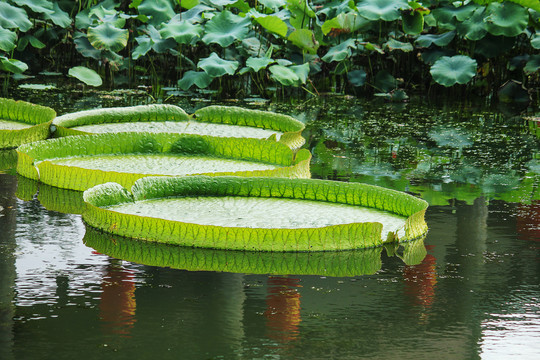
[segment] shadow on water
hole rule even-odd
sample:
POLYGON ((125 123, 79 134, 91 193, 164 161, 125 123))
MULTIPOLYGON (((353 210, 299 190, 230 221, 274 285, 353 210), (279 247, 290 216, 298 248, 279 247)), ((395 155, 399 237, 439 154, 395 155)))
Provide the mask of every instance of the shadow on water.
MULTIPOLYGON (((367 182, 413 193, 431 202, 425 217, 430 230, 424 242, 404 244, 402 248, 369 249, 365 251, 325 254, 256 254, 176 248, 106 235, 85 227, 78 214, 82 211, 80 193, 48 187, 8 174, 0 173, 0 359, 21 359, 43 357, 62 359, 128 358, 195 359, 272 358, 295 359, 333 358, 378 359, 494 359, 511 358, 534 359, 539 357, 540 311, 538 304, 539 234, 539 137, 527 116, 535 115, 533 108, 519 114, 466 105, 427 105, 418 101, 402 104, 324 98, 287 104, 260 102, 247 105, 291 114, 306 123, 307 146, 313 153, 312 173, 317 178, 367 182)), ((90 94, 85 98, 53 93, 54 100, 32 100, 37 103, 61 104, 61 113, 98 106, 132 105, 146 101, 122 94, 113 99, 90 94)), ((193 109, 202 105, 197 101, 170 98, 193 109)))

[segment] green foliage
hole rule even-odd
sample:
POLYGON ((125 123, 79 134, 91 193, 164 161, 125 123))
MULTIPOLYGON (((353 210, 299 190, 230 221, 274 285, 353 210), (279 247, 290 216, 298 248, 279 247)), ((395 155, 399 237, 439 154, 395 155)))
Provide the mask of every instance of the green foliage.
POLYGON ((508 73, 509 62, 517 56, 533 56, 540 45, 537 31, 540 27, 540 6, 536 0, 489 1, 479 0, 462 2, 440 1, 419 2, 375 0, 351 1, 271 0, 256 1, 210 0, 184 0, 132 1, 127 7, 117 0, 90 2, 80 8, 64 1, 48 1, 8 0, 0 3, 0 70, 12 73, 20 73, 47 65, 65 74, 71 68, 80 65, 96 70, 104 80, 113 84, 116 75, 127 75, 133 83, 139 74, 150 79, 156 90, 165 82, 187 90, 210 88, 222 94, 238 91, 269 96, 303 89, 313 94, 320 90, 376 92, 376 73, 388 70, 394 78, 406 79, 403 92, 413 88, 422 91, 432 84, 430 67, 442 56, 463 55, 475 60, 482 72, 467 83, 469 90, 491 91, 511 79, 522 80, 527 88, 537 86, 538 80, 535 63, 532 59, 528 66, 513 67, 512 73, 508 73), (74 48, 78 54, 68 63, 60 59, 62 54, 71 53, 74 48), (226 75, 243 81, 212 81, 226 75), (359 77, 358 71, 365 71, 365 76, 359 77), (50 63, 38 65, 45 58, 50 63), (64 46, 67 51, 57 51, 64 46))
POLYGON ((469 57, 461 55, 457 55, 452 57, 443 56, 432 65, 430 72, 436 82, 447 87, 457 84, 466 84, 476 75, 477 62, 469 57))

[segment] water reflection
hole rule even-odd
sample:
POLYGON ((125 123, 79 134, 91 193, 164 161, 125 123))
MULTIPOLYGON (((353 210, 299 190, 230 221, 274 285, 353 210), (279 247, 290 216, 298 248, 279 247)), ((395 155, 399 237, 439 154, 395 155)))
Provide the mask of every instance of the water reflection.
POLYGON ((301 287, 299 278, 277 277, 268 277, 267 284, 268 294, 266 298, 267 310, 263 313, 266 319, 267 335, 270 339, 277 341, 280 345, 285 345, 292 341, 296 340, 299 335, 299 325, 301 321, 301 296, 297 289, 301 287))
POLYGON ((196 271, 215 271, 256 274, 280 274, 342 276, 356 276, 376 273, 382 267, 381 254, 385 248, 388 254, 395 255, 402 259, 405 263, 414 264, 421 262, 425 254, 424 239, 417 240, 400 244, 390 244, 385 247, 348 251, 312 252, 290 252, 286 253, 274 252, 254 252, 219 250, 183 247, 155 242, 150 242, 127 238, 106 233, 88 226, 83 240, 86 245, 91 247, 100 253, 120 259, 147 265, 166 267, 196 271))

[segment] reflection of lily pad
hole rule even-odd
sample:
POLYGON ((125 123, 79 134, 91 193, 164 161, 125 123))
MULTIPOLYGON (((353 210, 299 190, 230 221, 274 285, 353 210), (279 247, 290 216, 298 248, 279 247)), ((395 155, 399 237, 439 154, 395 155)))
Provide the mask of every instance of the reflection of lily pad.
MULTIPOLYGON (((193 271, 210 271, 239 273, 280 275, 284 274, 299 275, 337 276, 342 277, 374 274, 381 269, 382 264, 381 257, 382 247, 349 251, 307 253, 303 252, 288 253, 262 252, 245 252, 209 249, 185 248, 153 242, 141 241, 109 234, 87 227, 83 242, 100 253, 116 258, 145 265, 165 267, 193 271)), ((424 241, 422 239, 404 244, 403 259, 417 264, 423 248, 425 253, 424 241)))
POLYGON ((21 84, 17 87, 24 89, 35 90, 49 90, 56 89, 56 86, 52 84, 21 84))
POLYGON ((72 136, 32 143, 18 149, 19 159, 17 169, 19 174, 53 186, 82 191, 95 185, 110 181, 118 182, 126 186, 131 186, 135 180, 148 175, 183 175, 204 174, 213 175, 232 174, 242 176, 278 176, 309 177, 309 151, 301 150, 296 156, 292 150, 283 143, 242 138, 223 138, 193 135, 162 133, 115 133, 108 134, 72 136))
POLYGON ((3 171, 13 169, 16 167, 17 161, 17 154, 15 150, 0 150, 0 172, 3 171))
POLYGON ((110 183, 97 186, 85 192, 84 197, 87 209, 82 216, 89 225, 118 235, 185 246, 225 249, 264 251, 306 251, 339 250, 365 248, 421 237, 427 229, 424 219, 427 203, 408 194, 371 185, 307 179, 260 178, 191 176, 187 177, 147 177, 136 182, 130 193, 118 184, 110 183), (265 214, 261 219, 260 212, 265 214))

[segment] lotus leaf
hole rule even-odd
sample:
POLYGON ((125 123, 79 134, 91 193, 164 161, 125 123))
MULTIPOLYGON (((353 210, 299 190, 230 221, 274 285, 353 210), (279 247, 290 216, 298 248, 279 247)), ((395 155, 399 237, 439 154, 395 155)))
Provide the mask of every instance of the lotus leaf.
POLYGON ((12 73, 19 74, 27 70, 29 66, 25 63, 19 60, 15 59, 9 59, 3 56, 0 56, 0 69, 7 71, 12 73))
POLYGON ((187 90, 195 85, 199 88, 203 89, 207 87, 212 82, 213 78, 203 71, 198 72, 190 70, 185 73, 182 78, 178 82, 178 86, 183 90, 187 90))
POLYGON ((479 6, 474 12, 471 17, 462 22, 460 22, 457 26, 458 33, 463 37, 470 40, 477 41, 482 39, 488 33, 487 24, 484 20, 485 16, 485 8, 479 6))
POLYGON ((7 52, 9 52, 15 48, 17 39, 17 35, 16 33, 6 29, 0 27, 0 50, 7 52))
POLYGON ((341 13, 334 18, 331 19, 324 22, 321 28, 324 35, 328 35, 330 33, 334 30, 340 30, 344 32, 349 33, 356 31, 370 24, 370 21, 361 16, 356 12, 350 12, 346 13, 341 13))
POLYGON ((392 38, 383 45, 388 48, 391 51, 395 50, 399 50, 405 52, 409 52, 413 51, 413 45, 407 42, 401 42, 392 38))
POLYGON ((201 36, 203 30, 200 24, 193 24, 187 21, 174 21, 170 20, 166 25, 165 23, 160 31, 161 36, 164 38, 173 38, 177 43, 182 44, 195 44, 201 36))
POLYGON ((529 74, 536 72, 540 70, 540 55, 533 55, 526 64, 524 68, 524 71, 529 74))
POLYGON ((419 47, 428 47, 434 44, 441 47, 447 46, 455 37, 455 31, 450 31, 445 33, 437 35, 433 34, 421 35, 415 40, 415 44, 419 47))
POLYGON ((53 5, 53 10, 50 14, 48 12, 44 14, 44 18, 50 20, 55 24, 63 28, 66 28, 70 26, 72 22, 71 18, 67 12, 63 11, 60 7, 56 1, 53 5))
POLYGON ((358 70, 354 70, 347 73, 347 76, 349 83, 356 87, 360 87, 364 85, 366 81, 367 75, 367 74, 364 69, 360 69, 358 70))
POLYGON ((540 33, 535 33, 531 38, 531 46, 535 49, 540 49, 540 33))
POLYGON ((438 59, 431 67, 430 72, 434 80, 438 83, 446 87, 452 86, 456 84, 464 84, 469 82, 476 74, 477 62, 469 57, 462 55, 455 55, 457 56, 450 57, 444 56, 438 59))
POLYGON ((318 47, 319 49, 319 44, 315 38, 314 34, 311 30, 305 29, 299 29, 294 31, 289 35, 288 40, 292 42, 294 45, 311 54, 316 54, 318 47))
POLYGON ((199 4, 199 0, 181 0, 180 3, 181 7, 189 10, 190 9, 191 9, 199 4))
POLYGON ((373 20, 374 21, 378 20, 391 21, 397 20, 401 15, 400 10, 411 9, 406 0, 396 0, 392 1, 382 0, 364 0, 357 4, 357 8, 360 14, 361 15, 369 20, 373 20))
POLYGON ((382 70, 377 73, 374 80, 374 86, 375 88, 380 90, 385 93, 387 93, 396 88, 397 88, 397 81, 395 77, 391 75, 388 71, 382 70))
POLYGON ((167 0, 144 0, 138 7, 139 13, 146 16, 150 19, 149 23, 156 26, 162 23, 169 21, 176 14, 173 7, 171 1, 167 0))
POLYGON ((95 27, 88 28, 88 39, 92 46, 98 49, 102 49, 109 50, 115 52, 120 50, 126 47, 129 35, 128 30, 126 29, 120 29, 116 27, 110 23, 103 23, 95 27))
POLYGON ((71 68, 68 72, 69 76, 74 77, 88 85, 97 87, 102 85, 102 80, 100 76, 94 70, 81 66, 71 68))
POLYGON ((307 0, 287 0, 287 8, 290 13, 289 22, 295 29, 300 29, 309 27, 309 19, 315 17, 316 15, 309 5, 307 0))
POLYGON ((52 13, 53 11, 53 3, 49 1, 45 0, 13 0, 14 3, 20 6, 27 6, 33 11, 37 13, 52 13))
POLYGON ((244 38, 248 34, 250 19, 248 18, 244 18, 234 14, 227 10, 220 13, 207 22, 205 26, 205 34, 202 40, 206 44, 210 44, 214 43, 218 44, 222 47, 228 47, 236 41, 244 38))
POLYGON ((286 6, 287 2, 286 0, 259 0, 259 3, 265 6, 265 7, 275 11, 279 10, 279 8, 286 6))
MULTIPOLYGON (((267 274, 278 275, 282 274, 332 276, 345 277, 373 274, 380 270, 382 266, 381 258, 383 247, 346 251, 322 252, 288 252, 284 253, 266 252, 248 252, 195 248, 182 248, 180 252, 177 246, 155 242, 141 241, 99 231, 91 227, 87 227, 83 241, 85 245, 90 247, 99 252, 115 258, 146 265, 193 271, 212 271, 257 274, 267 274)), ((423 239, 403 243, 404 248, 402 259, 407 265, 413 265, 421 262, 426 253, 423 239)), ((386 250, 396 246, 386 245, 386 250)))
POLYGON ((497 36, 501 35, 509 37, 514 37, 522 33, 528 25, 529 17, 528 11, 523 7, 513 3, 507 2, 500 3, 494 2, 489 5, 486 11, 487 30, 492 34, 497 36))
POLYGON ((421 12, 413 11, 412 12, 403 14, 402 19, 403 30, 406 34, 413 35, 418 35, 423 31, 424 27, 424 16, 421 12))
POLYGON ((224 7, 230 5, 231 5, 237 2, 237 0, 209 0, 209 1, 212 5, 220 7, 224 7))
POLYGON ((284 21, 276 16, 271 15, 269 16, 258 17, 255 19, 262 27, 271 32, 279 35, 286 38, 288 30, 287 26, 284 21))
POLYGON ((46 139, 49 135, 49 129, 53 119, 56 115, 55 111, 50 108, 21 101, 0 98, 0 148, 11 148, 29 142, 46 139))
POLYGON ((322 60, 329 63, 335 61, 340 62, 350 57, 352 53, 351 48, 353 49, 356 48, 356 43, 354 39, 349 39, 337 45, 330 48, 326 54, 322 58, 322 60))
POLYGON ((269 68, 271 73, 271 77, 283 85, 288 86, 298 86, 300 82, 300 78, 294 71, 287 67, 280 65, 274 65, 269 68))
POLYGON ((246 66, 250 68, 255 72, 257 72, 268 67, 271 64, 275 62, 276 61, 268 57, 251 57, 246 60, 246 66))
POLYGON ((365 184, 306 179, 257 178, 192 176, 165 178, 147 177, 136 182, 130 193, 119 185, 113 183, 105 184, 86 191, 83 197, 88 209, 82 215, 88 225, 119 235, 186 246, 259 251, 320 251, 368 248, 394 242, 406 241, 423 236, 428 229, 423 218, 428 203, 410 195, 396 191, 365 184), (266 213, 263 222, 250 211, 266 213), (191 205, 195 206, 192 211, 182 211, 191 205), (160 209, 170 209, 171 213, 160 209), (321 215, 325 220, 317 220, 321 215))
POLYGON ((32 22, 30 21, 26 12, 24 9, 13 6, 6 2, 2 1, 0 4, 0 26, 6 29, 17 29, 23 32, 28 31, 32 26, 32 22))
POLYGON ((102 183, 113 181, 129 187, 138 179, 152 174, 164 176, 177 174, 192 175, 199 173, 215 176, 222 175, 296 177, 309 177, 309 163, 311 155, 308 150, 301 150, 295 154, 287 145, 277 142, 243 138, 223 138, 207 136, 164 133, 115 133, 109 134, 71 136, 44 141, 39 141, 18 147, 19 160, 16 172, 26 177, 57 187, 81 191, 102 183), (144 169, 139 172, 138 166, 144 169))
POLYGON ((460 22, 461 22, 467 19, 479 8, 483 8, 476 4, 470 3, 464 6, 460 4, 457 6, 451 5, 447 6, 443 6, 435 9, 431 12, 434 16, 437 22, 444 23, 450 23, 455 19, 460 22))
POLYGON ((230 75, 234 75, 239 65, 239 61, 235 61, 222 59, 214 52, 207 58, 203 58, 198 62, 197 67, 203 69, 209 76, 214 77, 219 77, 227 74, 230 75))
POLYGON ((296 75, 298 78, 301 84, 306 84, 310 70, 310 68, 309 63, 305 63, 301 65, 294 65, 289 67, 296 75))

